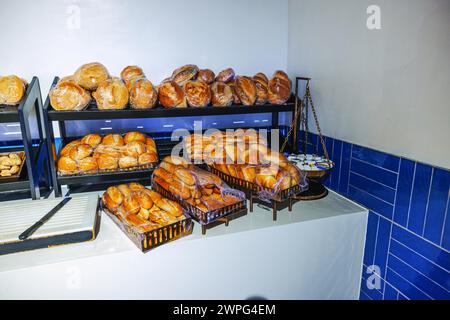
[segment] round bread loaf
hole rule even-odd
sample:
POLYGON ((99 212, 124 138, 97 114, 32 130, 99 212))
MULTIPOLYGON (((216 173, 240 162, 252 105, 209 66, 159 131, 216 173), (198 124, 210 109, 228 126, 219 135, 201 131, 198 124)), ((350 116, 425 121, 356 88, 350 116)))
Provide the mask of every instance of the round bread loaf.
POLYGON ((211 96, 212 105, 215 106, 221 107, 222 106, 228 106, 232 104, 233 102, 233 94, 232 90, 229 85, 225 83, 215 81, 211 86, 212 98, 211 96))
POLYGON ((230 87, 231 91, 232 89, 233 97, 233 103, 237 105, 242 104, 242 103, 239 97, 236 92, 235 85, 235 81, 232 81, 226 84, 230 87))
POLYGON ((252 105, 255 103, 256 99, 256 87, 254 82, 251 78, 244 76, 237 76, 235 82, 235 87, 236 93, 241 101, 243 105, 252 105))
POLYGON ((73 147, 77 146, 81 144, 82 144, 81 140, 76 140, 71 142, 67 144, 66 144, 60 152, 60 157, 67 156, 68 156, 73 147))
POLYGON ((129 156, 136 158, 140 155, 146 152, 146 146, 143 142, 139 141, 133 141, 131 142, 126 144, 126 155, 129 156))
POLYGON ((180 86, 183 87, 185 83, 195 78, 196 77, 199 70, 197 66, 195 65, 189 64, 176 69, 173 73, 171 79, 175 82, 180 86))
POLYGON ((107 134, 102 140, 102 144, 108 146, 114 146, 119 147, 124 145, 125 144, 124 140, 120 134, 107 134))
POLYGON ((81 143, 90 145, 90 146, 94 148, 99 145, 102 141, 102 137, 100 135, 96 134, 88 134, 81 139, 81 143))
POLYGON ((158 96, 156 89, 150 81, 144 78, 140 78, 135 81, 131 87, 130 92, 130 104, 133 109, 149 109, 154 107, 156 103, 158 96))
POLYGON ((77 69, 74 75, 76 82, 82 87, 87 90, 93 91, 97 89, 101 82, 102 82, 109 78, 109 73, 105 66, 97 62, 89 63, 83 65, 77 69))
POLYGON ((60 157, 57 164, 58 170, 59 172, 64 173, 72 173, 78 171, 78 165, 76 161, 71 158, 67 156, 60 157))
POLYGON ((145 75, 143 71, 140 67, 134 65, 132 66, 128 66, 122 70, 121 74, 121 78, 129 90, 131 89, 135 81, 141 78, 145 78, 145 75))
POLYGON ((79 145, 74 147, 70 150, 69 155, 70 158, 76 161, 79 161, 91 155, 93 151, 93 149, 90 145, 86 144, 81 144, 79 145))
POLYGON ((129 95, 127 88, 123 82, 123 81, 116 77, 111 78, 113 79, 107 79, 100 83, 96 91, 92 94, 96 101, 98 109, 104 110, 119 109, 124 109, 128 103, 129 95))
POLYGON ((221 82, 227 83, 234 80, 235 76, 235 73, 233 69, 231 68, 227 68, 227 69, 220 71, 215 80, 221 82))
POLYGON ((169 108, 173 108, 182 107, 186 106, 186 102, 185 95, 182 88, 174 81, 170 81, 160 85, 158 89, 158 97, 160 102, 164 107, 169 108))
POLYGON ((184 86, 184 90, 188 104, 192 107, 205 107, 210 103, 211 99, 211 93, 209 85, 202 81, 188 81, 184 86))
POLYGON ((257 73, 253 78, 257 91, 257 98, 255 103, 258 105, 261 105, 266 103, 268 99, 268 82, 269 82, 266 76, 262 73, 257 73))
POLYGON ((4 104, 7 105, 16 105, 20 103, 24 96, 26 91, 26 85, 23 80, 18 77, 14 75, 4 76, 0 77, 0 105, 4 104))
POLYGON ((73 77, 65 77, 60 80, 50 91, 49 96, 51 106, 56 110, 75 110, 77 111, 82 110, 87 107, 91 100, 91 97, 89 93, 77 83, 73 77))
POLYGON ((282 104, 286 102, 290 98, 291 92, 291 83, 286 73, 282 71, 276 71, 273 76, 269 82, 268 89, 268 99, 270 103, 275 104, 282 104))
POLYGON ((209 69, 202 69, 201 71, 200 69, 197 75, 197 80, 205 82, 206 84, 210 84, 214 82, 215 78, 215 75, 213 71, 209 69))
POLYGON ((139 141, 143 143, 146 143, 147 139, 146 135, 140 132, 129 132, 127 133, 126 133, 123 139, 124 139, 125 144, 127 144, 134 141, 139 141))

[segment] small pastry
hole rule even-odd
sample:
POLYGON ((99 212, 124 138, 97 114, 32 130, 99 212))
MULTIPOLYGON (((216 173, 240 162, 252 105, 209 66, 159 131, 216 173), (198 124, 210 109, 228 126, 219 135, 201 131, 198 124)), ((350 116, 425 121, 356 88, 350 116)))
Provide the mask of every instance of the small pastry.
POLYGON ((90 145, 93 148, 97 147, 101 142, 102 141, 102 137, 100 135, 96 134, 88 134, 81 139, 81 143, 90 145))
POLYGON ((128 156, 124 156, 126 157, 121 157, 119 160, 119 167, 122 169, 126 169, 138 166, 138 161, 136 157, 128 156))
POLYGON ((142 154, 146 152, 146 147, 144 143, 139 141, 133 141, 131 142, 126 144, 125 148, 126 148, 125 154, 128 156, 130 156, 136 158, 140 156, 142 154))
POLYGON ((103 138, 102 143, 103 145, 119 147, 124 145, 125 144, 124 140, 120 134, 108 134, 103 138))
POLYGON ((66 144, 60 152, 60 157, 64 156, 68 156, 73 147, 75 147, 81 144, 82 144, 81 140, 76 140, 71 142, 67 144, 66 144))
POLYGON ((78 165, 76 161, 69 157, 65 156, 59 159, 57 164, 58 170, 59 172, 64 173, 72 173, 78 171, 78 165))
POLYGON ((138 156, 138 164, 141 165, 146 165, 151 163, 155 163, 158 161, 158 157, 157 154, 153 153, 144 153, 138 156))
POLYGON ((97 162, 94 158, 90 157, 88 157, 79 161, 79 170, 85 172, 94 172, 98 170, 98 166, 97 162))
POLYGON ((114 170, 118 169, 118 161, 117 157, 114 157, 107 154, 100 154, 97 159, 98 167, 101 170, 114 170))
POLYGON ((81 144, 77 146, 72 148, 69 153, 69 157, 74 160, 77 161, 78 161, 90 156, 92 154, 93 150, 93 149, 90 145, 86 144, 81 144))

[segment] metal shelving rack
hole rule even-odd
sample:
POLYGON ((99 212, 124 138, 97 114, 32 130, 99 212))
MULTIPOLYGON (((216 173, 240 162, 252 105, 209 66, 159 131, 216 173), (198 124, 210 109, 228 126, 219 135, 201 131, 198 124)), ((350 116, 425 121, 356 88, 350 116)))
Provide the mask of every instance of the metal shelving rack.
MULTIPOLYGON (((55 191, 56 196, 62 196, 61 186, 66 185, 70 188, 71 192, 77 192, 86 191, 89 186, 96 185, 103 188, 109 184, 119 181, 126 182, 135 181, 146 182, 150 182, 150 170, 142 171, 107 173, 63 177, 58 175, 56 166, 57 154, 55 144, 55 137, 52 122, 57 122, 60 131, 61 145, 64 145, 75 138, 67 136, 65 124, 66 121, 100 120, 121 119, 154 118, 188 117, 197 116, 213 116, 230 115, 270 113, 272 122, 271 129, 279 129, 279 114, 283 112, 295 112, 297 106, 293 97, 286 104, 280 105, 269 104, 253 106, 232 105, 227 107, 215 107, 211 106, 196 108, 180 108, 168 109, 158 106, 152 109, 138 110, 128 108, 121 110, 98 110, 94 100, 84 111, 56 111, 50 105, 48 95, 43 108, 43 113, 45 128, 47 135, 47 150, 49 150, 50 164, 50 172, 55 191)), ((172 145, 166 140, 156 139, 158 151, 160 158, 170 153, 172 145)), ((292 150, 297 150, 297 142, 294 141, 289 145, 292 150)), ((59 78, 57 76, 53 82, 52 87, 58 82, 59 78)))
POLYGON ((25 165, 26 169, 22 170, 21 176, 17 181, 5 182, 0 182, 0 201, 31 198, 38 199, 42 196, 47 197, 52 189, 51 180, 49 175, 50 169, 47 159, 46 138, 45 132, 42 127, 42 101, 39 81, 37 77, 33 77, 32 82, 28 85, 25 96, 19 106, 0 106, 0 123, 20 123, 23 147, 7 147, 1 150, 6 152, 17 151, 25 151, 26 160, 25 165), (33 141, 32 130, 30 122, 34 116, 38 131, 38 138, 33 141))

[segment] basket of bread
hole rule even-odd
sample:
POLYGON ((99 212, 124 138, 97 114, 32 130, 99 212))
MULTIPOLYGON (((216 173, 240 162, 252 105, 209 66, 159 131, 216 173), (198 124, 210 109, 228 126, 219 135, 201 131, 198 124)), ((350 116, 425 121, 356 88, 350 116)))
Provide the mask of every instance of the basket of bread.
POLYGON ((191 234, 193 230, 193 222, 189 217, 185 216, 183 208, 176 202, 169 199, 157 192, 146 188, 142 185, 137 183, 132 183, 109 187, 106 192, 102 195, 100 202, 99 209, 110 217, 133 242, 144 252, 148 251, 165 244, 191 234))
POLYGON ((6 182, 15 181, 19 180, 25 161, 25 152, 20 151, 18 152, 6 152, 0 153, 0 182, 6 182))
MULTIPOLYGON (((218 176, 197 167, 189 162, 185 158, 170 156, 165 158, 153 173, 152 182, 152 188, 164 196, 180 203, 192 217, 195 220, 204 226, 219 222, 227 224, 231 218, 247 214, 247 212, 245 196, 243 192, 231 188, 221 180, 218 176)), ((206 228, 202 228, 203 234, 206 228)))
POLYGON ((123 135, 119 134, 109 134, 105 136, 101 136, 97 134, 90 134, 85 136, 81 139, 75 140, 67 144, 61 149, 57 163, 58 173, 61 176, 67 176, 114 172, 121 171, 135 171, 146 170, 154 168, 158 160, 156 145, 153 139, 140 132, 129 132, 123 135))

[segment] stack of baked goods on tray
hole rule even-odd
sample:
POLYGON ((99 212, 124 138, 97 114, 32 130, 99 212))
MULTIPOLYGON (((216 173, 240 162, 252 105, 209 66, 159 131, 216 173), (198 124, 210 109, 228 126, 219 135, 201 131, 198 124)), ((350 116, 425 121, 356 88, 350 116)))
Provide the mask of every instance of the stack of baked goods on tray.
POLYGON ((123 69, 119 77, 111 76, 106 67, 100 63, 94 62, 83 65, 76 70, 74 74, 60 79, 50 91, 49 96, 51 105, 55 110, 66 111, 84 110, 94 99, 97 109, 102 110, 120 110, 129 107, 133 109, 149 109, 159 106, 166 108, 204 107, 211 105, 219 107, 242 104, 247 106, 258 105, 269 103, 279 105, 286 103, 291 96, 292 84, 287 74, 282 71, 276 71, 270 79, 264 73, 258 73, 253 76, 236 75, 234 70, 230 68, 221 71, 216 75, 211 69, 201 69, 195 65, 191 64, 180 67, 173 71, 171 75, 156 86, 147 78, 142 68, 135 66, 128 66, 123 69))
POLYGON ((8 180, 8 181, 12 178, 19 178, 22 169, 24 164, 25 158, 25 153, 22 151, 18 152, 4 152, 0 153, 0 182, 8 180))
POLYGON ((153 173, 152 182, 152 188, 163 195, 176 201, 197 221, 204 226, 218 221, 227 223, 231 215, 242 215, 247 213, 245 195, 240 191, 231 188, 226 184, 217 176, 211 173, 193 165, 185 159, 180 157, 170 156, 165 158, 153 173))
POLYGON ((119 134, 109 134, 103 137, 97 134, 89 134, 80 139, 71 142, 64 146, 60 152, 57 165, 58 169, 58 174, 63 176, 78 175, 108 172, 144 170, 154 168, 158 160, 156 145, 153 139, 140 132, 129 132, 123 135, 119 134))
POLYGON ((127 235, 144 252, 163 244, 177 239, 192 233, 193 225, 191 219, 185 216, 183 209, 177 202, 168 199, 157 192, 146 188, 142 185, 137 183, 131 183, 109 187, 102 196, 101 201, 101 208, 127 235))
POLYGON ((17 76, 13 75, 7 76, 0 76, 0 106, 4 105, 5 106, 14 106, 20 104, 25 95, 28 84, 26 80, 22 79, 17 76))
POLYGON ((307 188, 307 180, 300 170, 281 153, 270 149, 265 138, 252 129, 245 130, 240 129, 232 132, 224 132, 216 130, 209 134, 195 134, 185 137, 185 150, 189 158, 197 163, 201 162, 206 163, 212 172, 218 174, 222 179, 233 187, 245 191, 248 196, 254 196, 266 202, 287 200, 303 191, 307 188))

